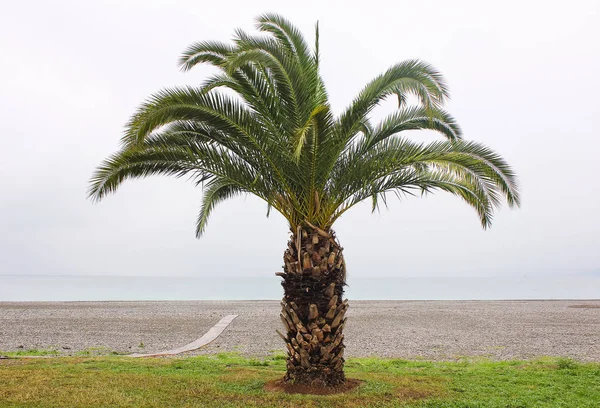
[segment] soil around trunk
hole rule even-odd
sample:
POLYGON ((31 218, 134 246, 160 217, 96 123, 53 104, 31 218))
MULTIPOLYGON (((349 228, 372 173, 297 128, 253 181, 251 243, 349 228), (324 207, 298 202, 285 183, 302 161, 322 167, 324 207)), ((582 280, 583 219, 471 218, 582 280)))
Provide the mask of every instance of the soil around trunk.
POLYGON ((347 378, 343 384, 332 386, 313 385, 305 384, 296 384, 286 381, 283 379, 273 380, 266 383, 264 387, 265 390, 271 392, 284 392, 290 394, 322 395, 330 395, 350 392, 358 388, 364 381, 356 379, 347 378))

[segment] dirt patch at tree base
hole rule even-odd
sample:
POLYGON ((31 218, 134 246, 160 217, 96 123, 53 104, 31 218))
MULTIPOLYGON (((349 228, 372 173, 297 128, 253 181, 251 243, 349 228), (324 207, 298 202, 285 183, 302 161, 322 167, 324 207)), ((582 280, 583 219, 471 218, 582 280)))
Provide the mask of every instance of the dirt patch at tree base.
POLYGON ((286 382, 282 379, 268 381, 263 388, 267 391, 274 392, 284 392, 290 394, 324 395, 339 394, 349 392, 359 387, 363 382, 362 380, 354 379, 347 379, 344 384, 330 387, 316 386, 301 384, 294 384, 286 382))

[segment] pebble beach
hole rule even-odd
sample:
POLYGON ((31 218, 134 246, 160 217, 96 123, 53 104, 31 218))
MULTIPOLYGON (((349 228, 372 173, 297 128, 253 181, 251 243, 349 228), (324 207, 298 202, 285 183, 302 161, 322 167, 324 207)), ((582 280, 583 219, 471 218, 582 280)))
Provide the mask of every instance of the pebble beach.
MULTIPOLYGON (((518 301, 355 301, 351 300, 345 332, 346 357, 364 357, 371 356, 444 361, 466 358, 487 358, 495 360, 532 359, 547 356, 572 358, 581 361, 600 361, 600 300, 518 301)), ((239 315, 215 341, 199 350, 187 354, 211 354, 225 352, 236 352, 248 356, 260 357, 284 350, 283 343, 274 330, 281 329, 278 301, 136 301, 131 302, 0 302, 0 353, 24 350, 55 350, 60 355, 153 353, 178 347, 198 339, 224 316, 234 314, 239 315)))

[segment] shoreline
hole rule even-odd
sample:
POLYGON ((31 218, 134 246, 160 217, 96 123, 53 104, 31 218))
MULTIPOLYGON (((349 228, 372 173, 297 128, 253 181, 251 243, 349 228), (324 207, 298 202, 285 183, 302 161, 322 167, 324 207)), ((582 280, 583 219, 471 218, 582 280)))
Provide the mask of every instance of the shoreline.
MULTIPOLYGON (((268 298, 263 299, 119 299, 97 300, 0 300, 0 308, 2 304, 36 304, 47 303, 51 304, 64 303, 132 303, 165 302, 241 302, 279 302, 281 299, 268 298)), ((348 298, 349 302, 564 302, 600 302, 600 297, 596 298, 509 298, 487 299, 354 299, 348 298)))

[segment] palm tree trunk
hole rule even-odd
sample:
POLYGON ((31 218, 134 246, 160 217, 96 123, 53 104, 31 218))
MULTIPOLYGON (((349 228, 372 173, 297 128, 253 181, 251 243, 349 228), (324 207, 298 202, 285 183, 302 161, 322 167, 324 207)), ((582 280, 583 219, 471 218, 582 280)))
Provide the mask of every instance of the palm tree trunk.
POLYGON ((281 317, 285 330, 285 334, 278 332, 286 344, 288 353, 286 381, 296 384, 304 384, 322 386, 333 386, 345 383, 343 330, 346 320, 344 316, 348 308, 348 301, 343 299, 346 270, 342 249, 336 241, 334 233, 311 227, 300 227, 293 232, 284 255, 284 272, 279 274, 283 279, 284 294, 281 317))

